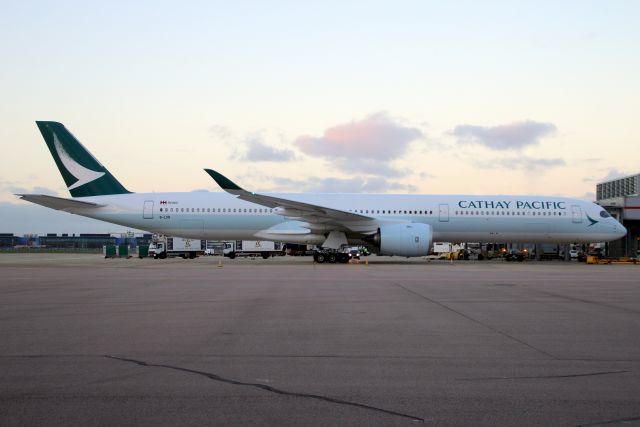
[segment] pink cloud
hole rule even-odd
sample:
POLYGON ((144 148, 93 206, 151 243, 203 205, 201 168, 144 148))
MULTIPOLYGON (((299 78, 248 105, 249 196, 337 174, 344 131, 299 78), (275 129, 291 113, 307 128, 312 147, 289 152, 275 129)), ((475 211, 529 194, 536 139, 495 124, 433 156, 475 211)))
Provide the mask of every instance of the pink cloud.
POLYGON ((405 153, 410 142, 425 137, 419 129, 405 126, 394 121, 384 113, 376 113, 362 120, 334 126, 326 130, 321 137, 303 136, 296 138, 295 143, 302 152, 312 156, 331 158, 363 158, 378 161, 385 161, 397 158, 405 153))

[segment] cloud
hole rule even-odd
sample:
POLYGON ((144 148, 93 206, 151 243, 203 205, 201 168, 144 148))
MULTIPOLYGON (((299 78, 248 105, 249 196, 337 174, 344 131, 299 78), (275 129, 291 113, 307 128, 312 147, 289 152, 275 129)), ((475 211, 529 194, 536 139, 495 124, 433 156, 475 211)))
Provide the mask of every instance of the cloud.
POLYGON ((598 180, 598 182, 604 182, 611 181, 632 175, 632 174, 624 172, 622 172, 614 168, 611 168, 605 176, 598 180))
POLYGON ((287 178, 273 178, 274 184, 280 189, 285 191, 306 192, 333 193, 383 193, 389 191, 413 192, 418 191, 416 187, 410 184, 402 184, 393 182, 380 177, 357 177, 342 179, 343 178, 328 177, 321 179, 312 178, 305 180, 295 180, 287 178))
POLYGON ((495 159, 488 161, 475 161, 475 163, 478 167, 485 168, 523 169, 530 170, 540 170, 560 166, 565 166, 566 162, 560 158, 534 158, 526 156, 517 156, 519 157, 514 157, 495 159))
POLYGON ((231 129, 225 126, 221 125, 212 125, 209 129, 210 134, 215 138, 217 139, 226 140, 230 139, 232 137, 232 133, 231 129))
POLYGON ((300 136, 294 142, 302 152, 311 156, 330 158, 363 158, 378 161, 387 161, 404 155, 410 142, 425 137, 419 129, 405 126, 393 120, 385 113, 377 113, 367 117, 363 120, 337 125, 326 130, 321 137, 305 136, 300 136))
POLYGON ((489 127, 465 124, 456 126, 451 133, 458 138, 458 143, 469 144, 478 144, 494 150, 505 150, 520 149, 529 146, 538 144, 541 138, 554 134, 557 129, 555 125, 551 123, 544 123, 528 120, 509 124, 489 127))
MULTIPOLYGON (((583 178, 582 181, 588 183, 602 183, 619 179, 619 178, 628 177, 634 174, 630 173, 622 172, 615 168, 612 168, 607 171, 605 175, 600 177, 591 176, 583 178)), ((605 169, 599 169, 602 171, 605 169)))
POLYGON ((236 154, 236 159, 243 161, 261 162, 265 161, 276 162, 283 162, 295 160, 296 158, 295 154, 292 150, 275 148, 268 145, 259 137, 254 136, 249 138, 245 142, 245 150, 243 154, 236 154))

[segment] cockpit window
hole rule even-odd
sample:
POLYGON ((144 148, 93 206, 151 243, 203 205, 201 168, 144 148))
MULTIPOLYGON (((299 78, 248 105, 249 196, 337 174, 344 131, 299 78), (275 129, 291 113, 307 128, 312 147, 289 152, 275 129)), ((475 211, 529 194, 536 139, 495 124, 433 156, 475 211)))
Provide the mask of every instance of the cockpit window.
POLYGON ((603 210, 601 211, 600 212, 600 216, 603 218, 607 218, 612 216, 607 212, 608 211, 603 210))

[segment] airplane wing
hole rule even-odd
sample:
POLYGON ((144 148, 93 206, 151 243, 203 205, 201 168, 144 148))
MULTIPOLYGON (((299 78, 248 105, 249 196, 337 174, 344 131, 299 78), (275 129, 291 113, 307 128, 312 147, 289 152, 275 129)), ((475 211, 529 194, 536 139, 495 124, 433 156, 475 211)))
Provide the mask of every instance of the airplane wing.
POLYGON ((236 196, 240 199, 274 209, 274 213, 289 217, 300 218, 312 223, 333 224, 350 228, 348 223, 357 223, 368 222, 374 220, 372 217, 346 211, 303 202, 250 192, 243 189, 221 174, 211 169, 204 169, 216 182, 222 189, 231 194, 236 196))
POLYGON ((106 205, 85 201, 38 194, 16 194, 17 197, 18 195, 21 199, 53 209, 71 212, 82 209, 85 210, 99 208, 106 205))

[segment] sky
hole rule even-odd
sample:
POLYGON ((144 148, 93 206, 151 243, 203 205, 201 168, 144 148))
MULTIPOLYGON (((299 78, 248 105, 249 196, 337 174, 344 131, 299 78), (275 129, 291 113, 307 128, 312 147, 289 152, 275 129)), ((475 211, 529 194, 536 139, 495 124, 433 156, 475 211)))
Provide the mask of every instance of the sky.
POLYGON ((255 191, 384 193, 561 195, 593 200, 596 182, 640 172, 639 158, 640 64, 640 1, 341 1, 305 2, 277 1, 96 2, 72 1, 3 1, 0 17, 0 148, 0 233, 121 232, 125 228, 54 211, 17 200, 15 192, 70 196, 35 124, 35 120, 61 121, 130 191, 220 191, 202 168, 214 168, 244 187, 255 191))

